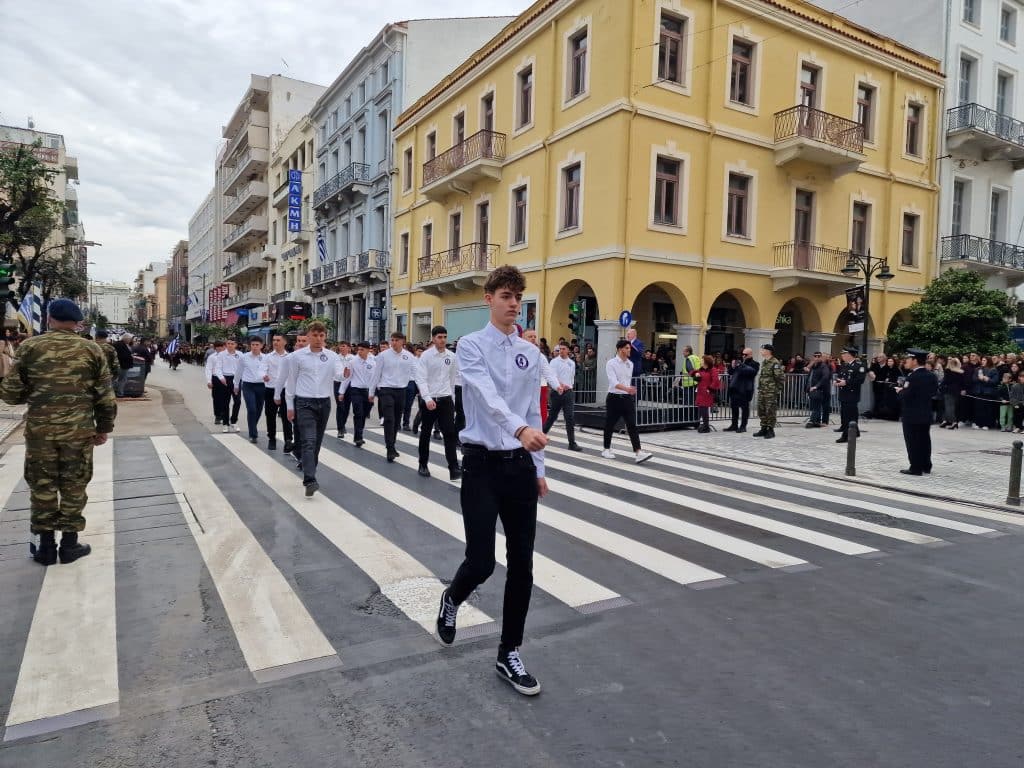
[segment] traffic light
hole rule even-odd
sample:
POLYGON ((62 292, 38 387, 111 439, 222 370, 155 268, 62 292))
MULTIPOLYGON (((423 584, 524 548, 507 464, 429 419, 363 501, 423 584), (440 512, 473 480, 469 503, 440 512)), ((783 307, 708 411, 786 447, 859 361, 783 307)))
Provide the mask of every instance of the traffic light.
POLYGON ((582 327, 583 318, 582 317, 582 307, 579 301, 574 301, 570 303, 569 312, 569 322, 570 336, 573 338, 580 338, 580 330, 582 327))
POLYGON ((15 277, 14 273, 15 269, 13 263, 9 262, 0 262, 0 301, 6 302, 15 300, 15 294, 12 285, 15 281, 15 277))

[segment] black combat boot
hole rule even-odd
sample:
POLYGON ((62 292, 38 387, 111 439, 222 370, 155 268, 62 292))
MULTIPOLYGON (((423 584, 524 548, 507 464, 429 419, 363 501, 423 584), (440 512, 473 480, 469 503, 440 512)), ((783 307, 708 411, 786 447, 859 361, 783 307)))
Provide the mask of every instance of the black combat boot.
POLYGON ((752 434, 752 437, 764 437, 767 435, 768 429, 764 427, 752 434))
POLYGON ((775 435, 774 428, 768 428, 766 431, 765 436, 764 434, 765 439, 770 439, 775 438, 775 435))
POLYGON ((91 546, 87 544, 80 544, 78 541, 78 532, 63 532, 59 550, 59 559, 62 564, 67 564, 72 562, 91 553, 91 546))
POLYGON ((58 553, 55 539, 55 535, 53 531, 45 531, 40 533, 40 541, 38 546, 34 543, 30 543, 30 552, 35 561, 45 566, 54 565, 57 561, 58 553))

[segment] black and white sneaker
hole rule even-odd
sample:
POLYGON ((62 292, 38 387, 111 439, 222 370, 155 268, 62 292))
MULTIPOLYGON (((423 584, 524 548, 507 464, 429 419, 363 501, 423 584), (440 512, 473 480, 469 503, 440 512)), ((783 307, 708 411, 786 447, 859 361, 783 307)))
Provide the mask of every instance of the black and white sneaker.
POLYGON ((454 642, 456 634, 456 618, 459 606, 453 603, 449 597, 447 588, 442 594, 438 614, 436 628, 437 634, 440 640, 446 645, 450 645, 454 642))
POLYGON ((500 650, 495 666, 498 676, 509 683, 515 690, 524 695, 529 696, 537 695, 541 689, 540 683, 531 675, 527 671, 521 659, 518 649, 504 652, 500 650))

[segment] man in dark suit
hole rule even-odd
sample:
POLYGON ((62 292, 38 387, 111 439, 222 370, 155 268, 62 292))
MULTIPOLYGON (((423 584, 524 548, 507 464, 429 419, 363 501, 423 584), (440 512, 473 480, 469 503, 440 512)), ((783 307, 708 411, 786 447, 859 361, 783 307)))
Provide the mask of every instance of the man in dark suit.
POLYGON ((901 401, 903 433, 910 465, 908 469, 900 470, 902 474, 915 475, 929 474, 932 470, 930 428, 932 420, 932 401, 938 390, 938 383, 936 375, 924 367, 928 352, 917 349, 909 349, 905 363, 907 373, 905 382, 898 394, 901 401))
POLYGON ((759 368, 759 363, 753 359, 752 349, 747 348, 742 351, 742 358, 737 366, 730 371, 728 394, 731 408, 732 418, 730 426, 722 431, 744 433, 749 419, 750 405, 755 389, 755 381, 759 368))

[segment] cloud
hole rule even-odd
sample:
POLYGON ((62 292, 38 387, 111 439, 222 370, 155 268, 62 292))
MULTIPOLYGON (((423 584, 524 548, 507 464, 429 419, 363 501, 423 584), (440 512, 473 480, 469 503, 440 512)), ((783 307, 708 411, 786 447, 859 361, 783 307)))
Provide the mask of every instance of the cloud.
MULTIPOLYGON (((38 130, 64 134, 69 154, 79 157, 79 207, 87 237, 104 245, 90 250, 93 278, 131 280, 138 269, 151 261, 167 260, 177 240, 187 238, 188 222, 211 188, 221 129, 244 94, 250 73, 281 74, 328 86, 359 50, 387 23, 414 18, 466 15, 464 2, 433 0, 427 13, 419 0, 387 0, 378 4, 357 0, 309 0, 305 2, 206 0, 105 0, 101 3, 53 0, 43 15, 33 3, 3 3, 4 35, 0 37, 0 60, 14 63, 0 107, 0 123, 22 127, 31 115, 38 130)), ((485 9, 488 15, 510 15, 522 12, 531 0, 491 0, 485 9)))

